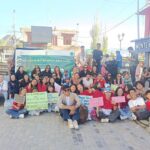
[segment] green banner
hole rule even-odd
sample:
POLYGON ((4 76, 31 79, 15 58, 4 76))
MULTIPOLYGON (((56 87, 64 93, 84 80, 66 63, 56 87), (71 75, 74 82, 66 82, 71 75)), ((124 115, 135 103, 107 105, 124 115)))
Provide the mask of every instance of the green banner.
POLYGON ((48 101, 47 92, 37 92, 33 93, 27 93, 26 96, 26 109, 30 111, 31 110, 41 110, 48 109, 48 101))
POLYGON ((51 103, 55 103, 56 104, 58 102, 59 98, 59 94, 57 93, 48 93, 48 102, 51 103))
POLYGON ((46 65, 50 65, 52 69, 56 66, 59 66, 62 72, 65 70, 71 71, 75 63, 74 58, 74 52, 72 51, 67 51, 49 50, 37 50, 36 53, 32 50, 18 50, 16 51, 15 64, 15 70, 17 70, 19 66, 24 66, 25 71, 30 72, 31 72, 36 65, 39 65, 42 70, 44 70, 46 66, 46 65))

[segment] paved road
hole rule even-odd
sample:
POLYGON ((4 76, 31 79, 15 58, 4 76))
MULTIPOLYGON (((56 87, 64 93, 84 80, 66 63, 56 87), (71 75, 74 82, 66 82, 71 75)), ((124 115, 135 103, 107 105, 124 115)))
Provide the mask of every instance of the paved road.
POLYGON ((150 134, 146 132, 143 128, 131 121, 118 122, 113 124, 109 123, 105 123, 89 122, 84 125, 81 125, 79 131, 71 130, 66 127, 66 123, 61 120, 58 114, 50 113, 52 114, 44 114, 40 116, 36 117, 29 117, 25 119, 20 119, 16 120, 14 119, 10 119, 4 112, 2 107, 0 107, 0 150, 150 150, 150 134))

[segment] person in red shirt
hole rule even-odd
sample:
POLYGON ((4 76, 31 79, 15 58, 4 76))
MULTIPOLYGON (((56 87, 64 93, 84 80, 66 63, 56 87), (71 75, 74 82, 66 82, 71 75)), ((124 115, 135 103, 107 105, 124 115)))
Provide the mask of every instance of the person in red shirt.
POLYGON ((94 87, 89 87, 87 90, 83 91, 82 95, 92 96, 94 98, 103 97, 103 93, 102 92, 98 90, 93 88, 94 87))
POLYGON ((38 93, 39 92, 46 92, 47 90, 47 80, 45 76, 41 81, 41 82, 37 84, 38 93))
POLYGON ((27 94, 28 93, 32 93, 34 89, 37 89, 37 82, 34 78, 26 87, 27 94))
POLYGON ((149 112, 150 110, 150 90, 147 90, 145 94, 146 99, 147 98, 146 104, 146 108, 149 112))
POLYGON ((103 89, 105 86, 106 82, 104 78, 101 74, 98 74, 97 78, 94 80, 94 87, 98 89, 103 89))
MULTIPOLYGON (((27 110, 25 109, 24 108, 25 104, 17 101, 18 100, 14 100, 13 104, 11 109, 6 110, 6 112, 10 117, 11 118, 16 118, 14 119, 23 118, 25 117, 25 114, 27 114, 27 110)), ((25 90, 24 88, 20 90, 19 95, 20 97, 24 97, 25 99, 26 89, 25 90)))
POLYGON ((110 87, 108 87, 104 89, 103 102, 104 100, 104 106, 102 107, 97 108, 97 115, 101 120, 101 122, 114 122, 120 117, 120 113, 118 108, 116 104, 112 102, 112 97, 113 95, 111 91, 110 87))

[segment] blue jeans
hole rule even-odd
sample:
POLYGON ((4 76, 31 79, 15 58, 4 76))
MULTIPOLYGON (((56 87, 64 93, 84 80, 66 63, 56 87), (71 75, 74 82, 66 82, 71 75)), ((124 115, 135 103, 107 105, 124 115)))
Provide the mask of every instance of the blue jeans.
POLYGON ((10 109, 6 110, 6 112, 7 114, 12 116, 12 118, 19 118, 19 115, 22 114, 27 114, 27 110, 25 109, 17 110, 10 109))
POLYGON ((132 117, 132 113, 129 108, 128 106, 122 109, 119 109, 120 112, 120 116, 127 117, 125 118, 130 119, 132 117))
POLYGON ((70 113, 70 110, 64 109, 60 109, 60 114, 62 118, 66 121, 66 120, 71 119, 74 121, 74 120, 78 121, 80 117, 78 116, 80 116, 79 113, 79 109, 76 109, 75 114, 73 115, 68 114, 70 113))

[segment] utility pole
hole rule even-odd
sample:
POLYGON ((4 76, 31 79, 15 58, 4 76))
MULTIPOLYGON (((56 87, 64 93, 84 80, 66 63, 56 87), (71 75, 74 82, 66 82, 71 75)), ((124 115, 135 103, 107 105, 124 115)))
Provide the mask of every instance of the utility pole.
POLYGON ((137 39, 141 38, 140 37, 140 22, 139 9, 139 0, 137 0, 137 39))

